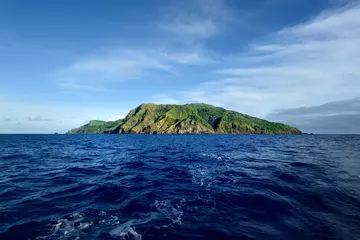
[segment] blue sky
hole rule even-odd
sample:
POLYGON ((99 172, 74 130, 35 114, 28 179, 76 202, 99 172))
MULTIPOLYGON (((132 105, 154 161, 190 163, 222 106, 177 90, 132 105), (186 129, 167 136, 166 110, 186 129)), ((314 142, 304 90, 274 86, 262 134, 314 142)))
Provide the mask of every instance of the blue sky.
POLYGON ((131 109, 144 102, 175 103, 203 102, 266 118, 283 109, 313 106, 360 97, 360 48, 360 6, 358 1, 330 0, 265 0, 261 1, 213 0, 169 1, 162 0, 110 1, 48 1, 42 0, 30 1, 0 0, 0 111, 0 133, 26 132, 31 133, 63 132, 93 119, 113 120, 123 117, 131 109))

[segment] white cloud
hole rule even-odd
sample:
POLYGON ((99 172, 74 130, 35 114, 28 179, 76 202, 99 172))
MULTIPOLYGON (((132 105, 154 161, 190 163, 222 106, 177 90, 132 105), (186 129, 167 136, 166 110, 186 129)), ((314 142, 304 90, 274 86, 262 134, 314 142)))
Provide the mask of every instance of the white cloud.
POLYGON ((115 121, 121 119, 123 119, 127 116, 123 114, 121 115, 117 115, 111 116, 106 119, 103 120, 107 121, 115 121))
POLYGON ((197 102, 206 103, 230 109, 239 111, 243 113, 251 114, 257 116, 262 116, 266 113, 269 106, 264 104, 265 105, 259 105, 259 102, 266 102, 274 96, 274 94, 264 89, 248 86, 238 83, 243 79, 223 79, 223 80, 202 84, 191 90, 179 92, 179 95, 187 102, 192 103, 197 102))
POLYGON ((162 23, 159 25, 160 29, 161 29, 169 33, 184 37, 204 38, 209 37, 216 33, 217 29, 215 25, 211 19, 190 19, 187 17, 182 17, 185 19, 179 19, 175 21, 172 22, 162 23))
POLYGON ((360 134, 360 128, 359 124, 360 116, 360 98, 356 98, 343 101, 332 102, 317 106, 287 109, 279 110, 275 111, 268 116, 269 119, 275 121, 279 121, 293 125, 306 132, 310 132, 332 134, 360 134))
POLYGON ((4 117, 2 120, 6 122, 13 122, 17 121, 17 118, 13 117, 14 116, 10 116, 8 117, 4 117))
POLYGON ((164 56, 163 57, 168 60, 167 61, 180 64, 189 65, 198 65, 215 63, 215 60, 207 56, 206 57, 204 53, 201 53, 201 50, 197 49, 197 50, 185 52, 173 52, 167 51, 169 52, 163 52, 164 56))
POLYGON ((114 48, 113 49, 98 53, 91 57, 77 61, 65 68, 58 70, 53 76, 59 84, 59 86, 66 89, 98 91, 108 91, 105 85, 125 80, 135 79, 141 76, 149 70, 155 70, 167 73, 171 73, 171 67, 156 51, 127 50, 114 48))
POLYGON ((349 4, 344 7, 340 8, 336 10, 332 10, 326 11, 310 22, 304 23, 292 28, 285 29, 278 34, 282 35, 285 37, 289 37, 313 38, 322 40, 326 40, 325 37, 332 38, 350 38, 357 37, 359 33, 353 30, 359 30, 359 1, 357 1, 352 4, 349 4))
POLYGON ((360 33, 360 6, 358 1, 357 4, 348 5, 339 9, 325 11, 313 20, 279 31, 266 39, 265 43, 252 45, 247 52, 242 53, 241 57, 229 57, 224 64, 230 67, 221 69, 215 72, 220 76, 218 81, 199 85, 180 93, 187 101, 197 101, 215 104, 263 117, 275 109, 315 105, 322 104, 326 102, 358 97, 360 86, 360 49, 359 45, 360 33))
POLYGON ((156 20, 150 21, 145 26, 153 30, 155 38, 151 38, 152 34, 149 35, 149 40, 145 39, 141 39, 141 47, 132 41, 127 44, 116 45, 99 51, 95 51, 91 54, 75 61, 62 69, 58 69, 52 76, 58 82, 59 86, 63 89, 79 91, 109 91, 114 82, 125 81, 131 81, 139 79, 150 79, 159 78, 159 75, 170 75, 177 74, 182 71, 184 67, 197 66, 216 63, 210 50, 204 47, 204 43, 205 39, 209 38, 220 32, 226 23, 235 19, 233 13, 223 0, 209 0, 205 1, 197 0, 189 0, 162 6, 159 10, 159 15, 156 20))
POLYGON ((80 84, 76 82, 80 79, 78 79, 60 78, 59 85, 60 88, 64 89, 80 91, 86 91, 103 92, 107 92, 111 91, 110 89, 99 86, 94 86, 90 84, 92 83, 88 83, 80 84))
POLYGON ((56 104, 46 103, 36 103, 20 102, 0 101, 0 107, 2 114, 7 117, 0 119, 0 133, 51 133, 58 132, 62 133, 73 128, 78 127, 86 123, 90 120, 117 120, 116 117, 122 118, 127 113, 129 109, 121 109, 88 107, 72 106, 64 106, 56 104))
POLYGON ((153 97, 153 101, 151 102, 158 104, 179 104, 180 102, 176 99, 172 97, 165 94, 160 94, 162 95, 158 95, 153 97))
POLYGON ((155 45, 152 49, 148 48, 144 49, 137 49, 113 48, 89 58, 77 61, 65 68, 59 70, 53 74, 53 76, 61 88, 66 89, 88 91, 111 91, 111 88, 106 88, 110 83, 130 80, 134 80, 151 75, 152 76, 163 74, 168 75, 175 74, 179 65, 184 66, 211 64, 215 62, 204 54, 201 48, 194 48, 181 50, 167 49, 163 49, 155 45))
POLYGON ((167 8, 163 9, 163 13, 165 13, 158 25, 159 29, 176 36, 184 41, 201 40, 212 36, 221 32, 226 23, 233 21, 238 21, 239 17, 238 15, 236 19, 233 12, 229 7, 224 0, 192 0, 190 1, 184 1, 180 2, 171 8, 167 8))
MULTIPOLYGON (((87 60, 80 62, 76 63, 69 68, 74 71, 80 71, 97 72, 103 74, 115 76, 135 76, 141 73, 140 64, 136 61, 122 60, 124 59, 109 58, 111 59, 97 59, 87 60)), ((156 66, 151 66, 154 67, 156 66)))
POLYGON ((27 121, 42 122, 49 122, 53 121, 53 119, 41 117, 42 116, 36 116, 32 117, 26 117, 25 120, 27 121))

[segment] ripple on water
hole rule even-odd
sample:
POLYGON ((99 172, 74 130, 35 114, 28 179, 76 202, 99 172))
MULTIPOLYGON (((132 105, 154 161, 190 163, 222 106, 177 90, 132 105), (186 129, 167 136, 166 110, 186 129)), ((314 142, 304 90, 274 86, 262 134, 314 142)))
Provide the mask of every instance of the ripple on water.
POLYGON ((6 160, 16 160, 25 159, 29 159, 33 156, 26 154, 11 154, 9 155, 1 156, 1 159, 6 160))
POLYGON ((64 135, 0 136, 0 149, 2 153, 0 159, 0 239, 45 239, 49 240, 100 239, 225 239, 277 239, 284 240, 294 238, 305 239, 360 239, 360 180, 359 150, 360 136, 237 136, 213 135, 165 136, 80 135, 72 136, 64 135))

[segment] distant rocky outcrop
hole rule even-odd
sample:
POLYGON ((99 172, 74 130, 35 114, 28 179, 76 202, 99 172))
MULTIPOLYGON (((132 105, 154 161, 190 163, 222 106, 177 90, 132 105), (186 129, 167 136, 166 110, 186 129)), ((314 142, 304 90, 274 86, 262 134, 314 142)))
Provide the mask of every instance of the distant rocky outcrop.
POLYGON ((70 130, 67 134, 302 134, 299 129, 284 124, 271 122, 247 115, 206 104, 187 104, 183 105, 161 104, 143 104, 129 112, 127 116, 123 119, 109 122, 94 120, 85 125, 75 129, 70 130))

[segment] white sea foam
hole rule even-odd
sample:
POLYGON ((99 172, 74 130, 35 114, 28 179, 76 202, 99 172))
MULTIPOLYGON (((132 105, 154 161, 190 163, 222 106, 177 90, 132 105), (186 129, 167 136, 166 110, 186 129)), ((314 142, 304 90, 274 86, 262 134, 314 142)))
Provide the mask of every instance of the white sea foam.
MULTIPOLYGON (((211 153, 210 154, 206 153, 202 153, 201 155, 210 158, 209 164, 196 164, 188 166, 189 172, 192 176, 192 182, 206 188, 206 190, 211 190, 212 187, 218 187, 219 181, 217 178, 223 174, 224 172, 229 171, 236 169, 243 164, 242 160, 243 156, 242 153, 236 152, 232 152, 230 153, 224 153, 220 155, 211 153)), ((236 183, 237 181, 233 179, 229 179, 228 183, 236 183)))
POLYGON ((89 224, 91 223, 82 223, 80 222, 84 219, 82 215, 78 214, 74 215, 69 216, 72 218, 70 220, 66 219, 62 219, 58 220, 54 227, 53 233, 55 234, 59 234, 65 236, 74 235, 78 235, 80 229, 81 231, 91 225, 89 224))
POLYGON ((130 240, 130 239, 137 240, 142 240, 143 237, 137 228, 141 225, 156 219, 163 218, 171 220, 170 224, 157 227, 168 227, 174 224, 181 224, 181 218, 183 214, 181 207, 185 200, 183 199, 172 205, 171 200, 161 200, 163 201, 156 200, 153 206, 156 208, 157 212, 141 213, 138 214, 138 218, 129 220, 125 222, 121 223, 119 217, 113 214, 110 214, 104 211, 99 211, 98 216, 102 218, 95 221, 91 221, 86 213, 75 213, 68 216, 68 217, 57 220, 52 226, 52 230, 50 235, 37 237, 37 239, 74 239, 78 240, 82 238, 82 236, 86 236, 86 230, 92 227, 105 226, 115 226, 109 233, 111 237, 130 240))
POLYGON ((83 230, 88 228, 93 225, 93 222, 81 222, 78 227, 79 230, 83 230))
POLYGON ((126 237, 131 237, 131 236, 136 240, 140 240, 142 239, 142 235, 138 233, 132 228, 133 222, 135 220, 130 220, 116 227, 115 229, 111 230, 109 234, 114 237, 118 236, 124 239, 126 239, 126 237))
POLYGON ((142 239, 142 235, 135 231, 135 226, 147 223, 152 220, 157 218, 157 213, 152 212, 147 214, 143 214, 143 218, 137 219, 132 219, 126 222, 119 225, 108 233, 114 237, 119 237, 123 239, 129 239, 140 240, 142 239))
POLYGON ((199 184, 199 185, 204 187, 209 188, 215 179, 216 177, 216 169, 215 169, 211 167, 204 167, 192 166, 189 172, 192 176, 192 182, 195 184, 199 184))
POLYGON ((222 159, 222 156, 220 156, 216 154, 210 153, 211 154, 207 153, 202 153, 201 156, 207 157, 215 159, 222 159))
POLYGON ((99 213, 100 214, 98 215, 103 217, 107 215, 108 214, 104 211, 100 211, 99 213))
POLYGON ((53 225, 52 226, 52 230, 50 235, 37 237, 37 239, 51 239, 55 237, 57 239, 74 239, 79 240, 81 231, 86 229, 93 225, 94 225, 94 223, 90 221, 84 221, 85 218, 83 214, 77 213, 73 213, 67 218, 57 220, 57 222, 53 225))
MULTIPOLYGON (((182 207, 182 203, 183 204, 185 200, 183 198, 179 203, 174 206, 172 205, 170 200, 160 200, 162 201, 156 200, 154 204, 156 208, 163 218, 164 217, 170 219, 172 222, 172 224, 182 224, 181 219, 182 221, 183 212, 181 211, 182 207)), ((166 227, 170 226, 168 225, 164 226, 166 227)))
POLYGON ((65 218, 58 219, 52 226, 51 234, 46 236, 38 236, 37 239, 66 239, 77 240, 81 239, 81 235, 83 235, 83 231, 92 227, 97 224, 114 225, 119 223, 117 216, 113 216, 107 217, 107 213, 103 211, 99 211, 99 215, 105 218, 94 222, 89 219, 86 213, 74 213, 65 218))

